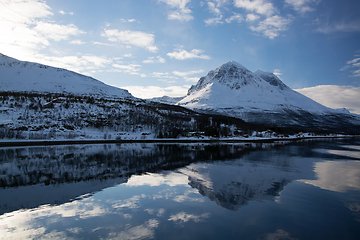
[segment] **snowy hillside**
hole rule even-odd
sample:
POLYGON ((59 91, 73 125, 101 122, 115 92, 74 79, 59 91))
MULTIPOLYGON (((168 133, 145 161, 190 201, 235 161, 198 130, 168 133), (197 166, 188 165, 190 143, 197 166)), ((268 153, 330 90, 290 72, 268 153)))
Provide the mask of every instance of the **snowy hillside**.
POLYGON ((16 91, 48 93, 69 93, 77 95, 91 95, 103 97, 128 98, 133 98, 133 96, 126 90, 110 86, 93 78, 70 71, 64 69, 56 68, 40 64, 17 60, 4 55, 0 53, 0 91, 16 91))
POLYGON ((167 104, 172 104, 174 105, 183 99, 185 97, 177 97, 173 98, 168 96, 162 96, 164 97, 159 97, 148 99, 149 100, 155 102, 157 102, 167 104))
POLYGON ((186 97, 177 104, 191 109, 223 114, 240 118, 246 121, 251 122, 284 126, 291 126, 293 125, 314 128, 321 126, 325 128, 331 127, 336 127, 339 119, 328 118, 329 115, 336 115, 336 117, 346 118, 349 124, 359 124, 358 117, 347 112, 331 109, 326 107, 291 89, 272 73, 268 73, 258 70, 254 73, 250 71, 238 63, 231 61, 224 64, 218 68, 209 72, 205 77, 200 78, 197 84, 190 88, 186 97))

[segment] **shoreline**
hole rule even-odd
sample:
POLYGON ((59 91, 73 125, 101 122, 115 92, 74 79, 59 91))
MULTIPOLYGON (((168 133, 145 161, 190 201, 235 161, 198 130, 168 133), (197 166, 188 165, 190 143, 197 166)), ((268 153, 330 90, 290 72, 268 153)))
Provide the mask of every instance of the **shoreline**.
POLYGON ((115 140, 95 139, 88 139, 66 140, 42 140, 4 141, 0 141, 0 147, 6 147, 29 146, 42 146, 61 145, 84 144, 112 144, 135 143, 269 143, 285 141, 289 141, 294 142, 296 141, 314 139, 314 140, 323 139, 348 138, 356 138, 360 136, 355 135, 353 136, 323 136, 303 137, 281 138, 269 138, 234 139, 198 139, 134 139, 115 140))

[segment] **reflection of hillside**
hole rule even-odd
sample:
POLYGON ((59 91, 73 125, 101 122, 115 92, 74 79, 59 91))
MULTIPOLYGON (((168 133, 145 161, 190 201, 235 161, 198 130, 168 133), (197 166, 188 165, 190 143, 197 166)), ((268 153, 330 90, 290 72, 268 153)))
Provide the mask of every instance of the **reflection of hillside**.
POLYGON ((0 188, 0 195, 5 197, 0 198, 0 213, 12 211, 23 208, 31 208, 46 204, 60 204, 83 195, 95 192, 114 185, 125 182, 132 174, 141 174, 147 172, 158 172, 162 170, 171 170, 183 167, 195 162, 208 162, 213 160, 226 160, 239 158, 252 150, 271 145, 259 144, 238 144, 226 145, 196 144, 192 145, 156 144, 125 144, 123 145, 85 145, 34 147, 10 148, 0 149, 1 160, 0 165, 0 188))
POLYGON ((101 180, 111 178, 128 176, 141 173, 175 169, 186 165, 196 161, 204 161, 236 158, 253 149, 263 146, 259 145, 244 144, 238 145, 181 145, 130 144, 126 145, 106 145, 84 146, 80 145, 70 146, 58 146, 38 147, 16 148, 0 149, 0 155, 3 156, 0 166, 0 187, 12 187, 37 184, 41 183, 46 184, 82 181, 93 179, 101 180))
POLYGON ((311 179, 315 177, 311 167, 311 161, 307 161, 302 158, 301 162, 294 158, 289 159, 288 156, 277 156, 279 157, 269 156, 273 151, 258 151, 251 153, 243 158, 233 161, 220 162, 209 164, 205 163, 199 164, 192 164, 181 171, 189 177, 189 185, 197 189, 200 193, 224 208, 237 211, 242 206, 248 204, 249 201, 254 201, 273 200, 275 196, 279 196, 284 187, 293 180, 304 178, 311 179), (264 156, 259 156, 260 153, 264 156))
POLYGON ((45 186, 41 184, 26 186, 22 186, 14 188, 0 189, 0 215, 7 212, 11 212, 20 209, 31 209, 45 204, 58 205, 80 198, 84 198, 90 196, 92 193, 100 191, 105 188, 126 182, 128 178, 115 178, 101 181, 93 180, 69 183, 50 185, 45 186))

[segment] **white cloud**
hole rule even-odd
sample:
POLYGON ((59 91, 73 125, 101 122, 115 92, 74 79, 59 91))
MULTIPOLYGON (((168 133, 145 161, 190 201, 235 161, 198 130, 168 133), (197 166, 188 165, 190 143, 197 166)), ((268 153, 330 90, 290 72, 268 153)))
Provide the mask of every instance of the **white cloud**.
POLYGON ((94 45, 98 45, 107 46, 116 46, 113 44, 99 42, 95 42, 97 41, 93 42, 94 45))
POLYGON ((223 16, 220 9, 224 3, 225 4, 228 1, 226 0, 215 0, 211 1, 208 1, 208 8, 210 12, 211 13, 215 15, 215 17, 206 19, 204 21, 207 26, 210 25, 214 25, 221 24, 223 23, 222 18, 223 20, 223 16))
POLYGON ((303 13, 314 11, 315 9, 309 6, 309 4, 314 3, 314 4, 318 4, 321 0, 285 0, 285 3, 289 5, 297 11, 303 13))
POLYGON ((3 0, 0 10, 0 51, 5 54, 22 60, 26 59, 27 60, 34 59, 34 56, 37 55, 39 50, 48 48, 51 44, 51 40, 59 41, 68 39, 69 37, 85 33, 72 24, 64 25, 54 23, 50 18, 53 14, 50 7, 45 2, 32 0, 3 0))
POLYGON ((330 24, 327 23, 325 26, 320 26, 317 30, 317 31, 325 34, 329 34, 339 32, 360 32, 360 21, 354 21, 352 22, 341 22, 330 24))
POLYGON ((246 21, 254 23, 257 20, 261 18, 266 18, 258 23, 258 25, 254 25, 250 26, 250 29, 255 32, 261 33, 268 38, 273 39, 278 36, 280 32, 286 30, 288 25, 292 20, 292 16, 290 15, 286 18, 277 14, 280 12, 276 8, 270 1, 266 0, 234 0, 234 7, 242 8, 251 13, 247 14, 246 21))
POLYGON ((278 36, 280 31, 283 31, 287 29, 287 25, 292 21, 288 18, 284 18, 278 15, 273 15, 275 16, 267 17, 265 20, 261 21, 257 27, 251 26, 250 28, 251 30, 256 32, 260 32, 267 37, 271 39, 273 39, 278 36))
POLYGON ((262 15, 270 16, 276 13, 277 11, 275 7, 274 7, 272 3, 266 0, 234 0, 234 3, 235 7, 242 8, 246 9, 248 11, 252 11, 262 15))
POLYGON ((184 80, 187 82, 196 82, 194 83, 198 82, 199 78, 197 77, 184 77, 184 80))
POLYGON ((33 29, 37 32, 43 35, 45 37, 43 38, 51 39, 57 41, 64 40, 68 39, 70 35, 76 35, 83 34, 84 32, 78 29, 75 25, 71 24, 67 25, 60 25, 52 23, 46 22, 38 22, 36 27, 33 29))
POLYGON ((107 37, 109 41, 115 42, 119 42, 125 44, 133 45, 135 46, 144 48, 152 52, 156 52, 157 48, 154 44, 154 40, 155 36, 152 34, 147 33, 139 31, 132 31, 128 30, 124 31, 120 31, 115 29, 105 29, 103 33, 102 34, 103 37, 107 37))
POLYGON ((122 22, 128 22, 133 23, 131 22, 136 22, 136 19, 121 19, 122 22))
POLYGON ((166 59, 165 59, 160 56, 155 57, 157 58, 153 57, 148 57, 148 59, 144 60, 143 59, 143 63, 165 63, 166 61, 166 59))
POLYGON ((168 87, 150 86, 124 86, 123 89, 127 89, 133 96, 145 99, 156 97, 168 96, 173 97, 181 97, 186 95, 188 90, 190 86, 172 86, 168 87))
POLYGON ((163 2, 170 6, 172 9, 168 14, 168 19, 174 20, 185 21, 189 21, 195 18, 191 15, 192 12, 188 6, 187 8, 187 4, 192 0, 159 0, 159 2, 163 2))
POLYGON ((65 11, 61 10, 58 12, 63 15, 70 14, 68 15, 72 15, 75 13, 71 12, 66 13, 65 11))
POLYGON ((231 23, 233 21, 237 21, 235 22, 241 23, 243 20, 243 18, 241 14, 235 13, 234 14, 234 15, 229 18, 228 18, 225 20, 227 23, 231 23))
POLYGON ((46 18, 52 15, 51 9, 45 2, 41 2, 34 0, 1 0, 2 5, 0 9, 0 21, 5 21, 5 22, 9 21, 13 23, 19 23, 32 24, 36 23, 36 19, 40 18, 46 18))
POLYGON ((278 77, 280 77, 282 75, 280 71, 280 69, 275 69, 273 72, 273 74, 277 76, 278 77))
POLYGON ((173 74, 179 76, 184 77, 190 75, 196 74, 204 72, 204 70, 195 70, 186 72, 173 71, 173 74))
POLYGON ((160 72, 153 72, 151 76, 155 78, 164 79, 179 79, 176 77, 171 75, 167 72, 164 73, 160 72))
POLYGON ((356 54, 358 55, 355 55, 355 58, 349 61, 348 60, 346 64, 343 68, 339 69, 342 71, 349 70, 353 73, 349 76, 356 77, 360 77, 360 54, 356 54))
POLYGON ((192 75, 204 72, 204 70, 194 70, 192 71, 185 72, 173 71, 174 76, 175 75, 178 76, 183 77, 183 79, 187 82, 197 82, 199 79, 199 77, 189 77, 187 76, 192 75))
POLYGON ((327 85, 320 85, 318 86, 300 89, 295 90, 318 102, 328 107, 336 109, 339 108, 344 108, 348 109, 352 113, 360 114, 360 87, 347 86, 327 85))
POLYGON ((69 42, 71 43, 69 44, 80 45, 84 44, 86 43, 80 40, 73 40, 69 42))
POLYGON ((206 19, 204 21, 207 26, 212 25, 222 24, 223 22, 222 20, 223 16, 221 15, 218 17, 217 17, 206 19))
MULTIPOLYGON (((118 72, 122 72, 130 74, 141 75, 139 72, 141 65, 135 64, 129 64, 125 65, 121 64, 112 64, 113 67, 117 69, 118 72)), ((112 71, 114 71, 113 69, 112 71)))
POLYGON ((171 58, 174 58, 180 60, 190 59, 194 58, 207 59, 211 59, 211 57, 207 55, 201 54, 202 52, 203 54, 203 50, 198 49, 194 49, 189 52, 185 50, 181 49, 176 49, 174 52, 166 54, 171 58))
POLYGON ((251 13, 247 14, 247 16, 246 21, 249 22, 255 21, 259 19, 260 17, 261 16, 254 14, 251 13))
MULTIPOLYGON (((47 65, 63 68, 84 74, 92 75, 89 73, 94 71, 103 69, 114 61, 104 57, 92 55, 85 55, 80 57, 76 56, 64 56, 60 57, 43 55, 44 54, 38 54, 33 56, 34 59, 41 59, 41 63, 47 65)), ((28 60, 31 61, 31 59, 28 60)))

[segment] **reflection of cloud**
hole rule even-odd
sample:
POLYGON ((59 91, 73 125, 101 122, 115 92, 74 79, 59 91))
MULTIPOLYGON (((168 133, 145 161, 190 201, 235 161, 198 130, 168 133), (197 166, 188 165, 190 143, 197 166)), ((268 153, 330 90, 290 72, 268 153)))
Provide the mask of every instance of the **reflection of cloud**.
POLYGON ((140 206, 140 204, 139 203, 141 198, 145 198, 147 196, 143 194, 141 195, 137 195, 130 198, 129 199, 121 200, 114 202, 112 206, 114 207, 112 208, 131 208, 129 209, 139 208, 140 206))
POLYGON ((338 150, 328 150, 327 152, 331 154, 339 155, 341 156, 345 156, 349 157, 356 158, 360 159, 360 152, 358 151, 354 151, 338 150))
POLYGON ((181 203, 182 202, 189 201, 204 202, 205 200, 205 199, 201 197, 202 198, 198 198, 190 197, 189 194, 193 193, 197 194, 198 193, 197 189, 191 189, 193 190, 189 190, 185 192, 184 191, 184 195, 179 195, 175 196, 174 201, 177 202, 181 203))
POLYGON ((315 171, 317 175, 318 180, 298 180, 327 190, 339 192, 345 192, 349 190, 360 190, 360 161, 349 161, 337 162, 327 161, 325 162, 319 162, 315 164, 315 171))
POLYGON ((189 221, 199 222, 204 220, 205 218, 209 218, 210 214, 211 213, 205 213, 200 215, 188 214, 184 212, 181 212, 174 215, 171 215, 169 219, 167 220, 177 222, 179 221, 179 223, 185 223, 189 221))
POLYGON ((108 237, 108 239, 113 239, 130 240, 150 238, 154 238, 154 229, 158 227, 159 223, 158 220, 154 219, 150 219, 145 223, 141 225, 128 229, 119 233, 110 233, 108 237))
POLYGON ((283 230, 283 229, 279 229, 277 230, 273 233, 268 233, 265 237, 266 240, 284 240, 282 239, 291 240, 297 240, 297 238, 294 238, 290 237, 290 233, 283 230))
POLYGON ((156 213, 156 214, 158 217, 162 217, 165 212, 165 209, 164 208, 160 208, 157 212, 156 211, 155 209, 145 209, 144 211, 148 212, 149 214, 154 215, 156 213))
POLYGON ((125 185, 130 186, 141 186, 145 185, 152 186, 159 186, 164 184, 170 186, 187 185, 188 181, 187 180, 187 176, 184 175, 179 173, 172 173, 174 172, 167 174, 155 174, 149 173, 139 176, 132 176, 125 185))
MULTIPOLYGON (((48 205, 44 205, 38 208, 24 211, 24 210, 14 212, 0 216, 0 221, 2 225, 0 229, 0 235, 5 239, 24 239, 42 237, 45 239, 55 238, 62 239, 68 239, 65 232, 59 232, 55 230, 48 232, 46 228, 41 226, 38 222, 47 218, 48 221, 48 226, 65 218, 76 217, 81 219, 85 219, 104 215, 110 212, 95 202, 90 202, 74 201, 62 205, 53 207, 48 205)), ((73 233, 81 232, 81 228, 68 228, 66 231, 73 233)))

